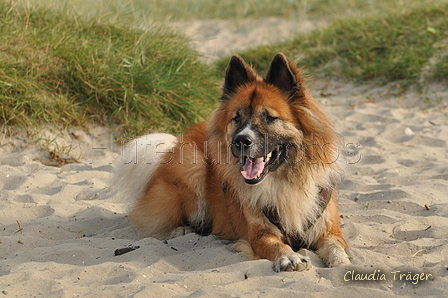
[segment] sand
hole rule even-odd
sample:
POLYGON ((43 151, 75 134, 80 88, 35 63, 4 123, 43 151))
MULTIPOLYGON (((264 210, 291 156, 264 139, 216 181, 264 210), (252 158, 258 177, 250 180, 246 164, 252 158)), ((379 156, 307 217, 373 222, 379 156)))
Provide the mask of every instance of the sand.
POLYGON ((323 20, 310 21, 305 19, 298 21, 294 21, 271 17, 261 20, 242 19, 237 21, 229 20, 206 20, 182 22, 175 22, 171 27, 174 31, 185 35, 191 39, 191 45, 201 53, 205 62, 212 62, 221 57, 233 54, 245 49, 249 46, 256 45, 266 45, 273 42, 282 41, 294 37, 295 34, 309 31, 327 25, 323 20))
MULTIPOLYGON (((448 297, 448 148, 448 88, 443 85, 431 85, 423 92, 392 93, 392 86, 358 86, 341 82, 319 80, 309 83, 311 91, 333 117, 337 128, 341 133, 349 151, 347 171, 340 189, 341 228, 350 247, 348 251, 353 264, 336 268, 326 268, 312 251, 302 250, 313 262, 313 268, 304 272, 273 272, 271 262, 264 260, 249 261, 232 249, 232 244, 213 236, 203 237, 190 233, 163 241, 151 238, 140 239, 129 224, 126 216, 131 203, 120 197, 109 185, 113 163, 120 153, 120 148, 105 128, 97 127, 85 132, 69 129, 63 132, 42 129, 37 136, 23 137, 9 129, 3 129, 0 139, 0 296, 9 297, 300 297, 366 297, 413 296, 448 297), (49 157, 48 148, 61 152, 58 161, 79 161, 60 165, 49 157), (128 247, 129 252, 115 256, 115 250, 128 247), (39 136, 40 142, 33 142, 39 136)), ((226 38, 220 39, 218 28, 213 40, 226 46, 226 38)))

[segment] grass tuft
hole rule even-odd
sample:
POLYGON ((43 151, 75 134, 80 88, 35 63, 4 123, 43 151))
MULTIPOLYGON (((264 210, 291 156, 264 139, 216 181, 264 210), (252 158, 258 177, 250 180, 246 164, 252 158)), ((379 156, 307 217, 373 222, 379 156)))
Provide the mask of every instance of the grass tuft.
POLYGON ((198 54, 188 47, 188 39, 154 27, 146 31, 95 21, 87 21, 58 12, 45 9, 29 9, 17 5, 0 3, 0 31, 0 86, 1 120, 6 125, 16 124, 25 125, 45 122, 51 124, 62 123, 79 126, 89 123, 105 124, 110 123, 122 125, 125 131, 141 134, 149 130, 170 128, 170 132, 176 132, 197 121, 209 111, 219 94, 218 81, 211 73, 208 66, 198 61, 198 54))
MULTIPOLYGON (((429 63, 431 57, 439 55, 443 48, 434 46, 448 38, 448 3, 431 5, 415 7, 399 12, 395 11, 386 15, 355 18, 338 19, 331 23, 327 28, 300 35, 294 39, 266 46, 259 47, 245 51, 241 55, 249 61, 254 61, 257 68, 261 70, 266 70, 269 62, 275 54, 280 51, 291 57, 300 58, 300 62, 305 68, 315 70, 322 75, 339 76, 359 81, 378 80, 385 82, 394 81, 405 86, 418 82, 425 66, 429 63)), ((431 71, 430 77, 437 79, 446 79, 447 75, 446 68, 447 59, 445 55, 441 60, 436 62, 431 71)), ((225 65, 227 58, 217 62, 217 67, 221 68, 225 65)))

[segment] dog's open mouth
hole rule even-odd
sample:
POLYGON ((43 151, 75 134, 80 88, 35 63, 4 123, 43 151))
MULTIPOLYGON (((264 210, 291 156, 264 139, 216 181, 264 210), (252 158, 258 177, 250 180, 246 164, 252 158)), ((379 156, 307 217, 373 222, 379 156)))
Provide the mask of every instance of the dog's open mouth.
POLYGON ((243 157, 243 169, 241 173, 245 180, 246 184, 256 184, 261 182, 267 175, 271 169, 275 168, 279 165, 280 161, 280 157, 283 150, 283 146, 277 146, 276 148, 265 156, 253 158, 246 156, 243 157))

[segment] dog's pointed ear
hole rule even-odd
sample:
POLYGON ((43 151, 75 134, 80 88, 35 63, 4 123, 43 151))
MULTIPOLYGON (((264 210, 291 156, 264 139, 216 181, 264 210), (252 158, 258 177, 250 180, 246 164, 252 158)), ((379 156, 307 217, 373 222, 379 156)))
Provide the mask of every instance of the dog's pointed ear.
POLYGON ((299 85, 297 80, 295 67, 291 69, 291 65, 287 57, 282 53, 278 53, 272 61, 268 71, 265 79, 267 83, 274 85, 289 96, 293 96, 299 89, 299 85))
POLYGON ((246 63, 241 57, 237 55, 233 55, 230 60, 228 66, 226 70, 225 79, 223 90, 224 96, 229 95, 235 92, 238 87, 246 84, 254 80, 256 76, 252 68, 248 65, 246 63))

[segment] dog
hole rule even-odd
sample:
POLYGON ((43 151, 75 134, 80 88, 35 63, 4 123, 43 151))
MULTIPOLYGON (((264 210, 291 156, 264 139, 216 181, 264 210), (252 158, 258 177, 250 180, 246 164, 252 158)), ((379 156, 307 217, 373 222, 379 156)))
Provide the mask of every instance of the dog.
POLYGON ((261 258, 273 261, 273 269, 277 271, 302 271, 311 267, 310 259, 296 252, 301 248, 311 248, 330 267, 351 263, 346 251, 347 245, 341 233, 336 198, 338 184, 344 167, 339 155, 340 141, 329 118, 307 90, 299 68, 280 52, 273 59, 265 77, 261 77, 238 55, 232 56, 226 70, 221 96, 216 108, 208 121, 193 125, 178 137, 167 134, 149 134, 130 142, 123 151, 123 155, 115 170, 115 185, 137 199, 129 215, 129 220, 141 236, 165 239, 179 227, 188 226, 201 235, 213 234, 227 240, 235 241, 237 249, 253 259, 261 258))

